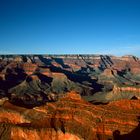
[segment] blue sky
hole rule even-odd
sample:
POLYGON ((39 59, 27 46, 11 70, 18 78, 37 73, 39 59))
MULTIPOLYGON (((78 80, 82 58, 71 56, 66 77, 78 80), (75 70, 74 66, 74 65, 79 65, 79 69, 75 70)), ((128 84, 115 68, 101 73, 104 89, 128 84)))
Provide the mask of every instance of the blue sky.
POLYGON ((0 0, 0 53, 3 54, 9 53, 18 54, 30 54, 34 53, 39 54, 102 54, 125 55, 130 54, 140 56, 140 0, 0 0))

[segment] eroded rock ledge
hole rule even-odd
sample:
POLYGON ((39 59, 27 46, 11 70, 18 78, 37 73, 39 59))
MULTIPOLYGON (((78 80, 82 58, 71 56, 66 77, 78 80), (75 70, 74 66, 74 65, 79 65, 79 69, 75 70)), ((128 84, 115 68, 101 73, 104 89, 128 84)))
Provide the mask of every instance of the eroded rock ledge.
POLYGON ((34 139, 39 140, 53 140, 51 139, 60 140, 104 140, 113 139, 113 133, 119 130, 120 134, 120 138, 127 137, 133 131, 137 128, 139 124, 138 119, 140 112, 140 100, 124 100, 112 102, 106 105, 99 105, 97 106, 89 103, 83 100, 78 93, 72 92, 67 94, 67 95, 56 102, 48 103, 45 105, 39 107, 35 107, 32 109, 28 109, 21 107, 16 106, 7 101, 6 100, 0 108, 0 139, 23 140, 21 139, 30 140, 34 139))

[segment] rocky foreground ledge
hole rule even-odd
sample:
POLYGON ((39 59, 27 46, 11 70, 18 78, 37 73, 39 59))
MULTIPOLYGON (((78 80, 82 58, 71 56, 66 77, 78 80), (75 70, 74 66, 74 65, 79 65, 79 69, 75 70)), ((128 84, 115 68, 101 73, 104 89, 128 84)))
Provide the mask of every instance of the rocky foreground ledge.
POLYGON ((48 103, 42 106, 38 107, 34 107, 33 109, 29 109, 21 107, 16 106, 12 104, 7 100, 1 104, 0 111, 0 139, 7 140, 38 140, 108 140, 112 140, 116 139, 121 140, 138 140, 140 135, 139 134, 139 130, 140 130, 139 126, 140 104, 140 100, 124 100, 112 102, 106 105, 94 105, 89 103, 82 99, 81 99, 80 95, 74 92, 69 92, 67 95, 56 102, 48 103))

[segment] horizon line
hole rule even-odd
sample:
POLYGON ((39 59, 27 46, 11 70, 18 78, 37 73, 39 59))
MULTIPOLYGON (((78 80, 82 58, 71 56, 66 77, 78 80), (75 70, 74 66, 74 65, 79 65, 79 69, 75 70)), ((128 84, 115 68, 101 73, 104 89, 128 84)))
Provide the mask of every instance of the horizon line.
POLYGON ((93 54, 85 53, 72 53, 74 54, 70 53, 69 54, 67 53, 61 53, 63 54, 57 53, 52 53, 48 54, 42 53, 3 53, 5 54, 0 53, 0 55, 6 56, 7 55, 14 55, 12 56, 16 55, 14 56, 18 55, 16 56, 25 55, 47 55, 49 56, 54 55, 59 56, 63 55, 61 56, 66 55, 72 55, 70 56, 75 55, 84 55, 82 56, 86 55, 91 56, 89 55, 99 56, 103 56, 101 55, 105 56, 109 56, 120 57, 130 56, 134 57, 132 56, 136 57, 140 57, 140 56, 139 56, 132 54, 117 55, 111 54, 104 54, 96 53, 98 54, 94 53, 96 54, 92 53, 93 54))

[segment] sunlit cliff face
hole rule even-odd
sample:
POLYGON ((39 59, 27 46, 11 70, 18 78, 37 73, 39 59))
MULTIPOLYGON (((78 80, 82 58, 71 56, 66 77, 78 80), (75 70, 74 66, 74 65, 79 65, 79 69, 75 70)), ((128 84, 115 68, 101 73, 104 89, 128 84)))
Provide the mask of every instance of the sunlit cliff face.
POLYGON ((113 134, 118 129, 121 135, 126 135, 132 131, 136 129, 139 123, 137 118, 140 113, 140 100, 125 100, 117 101, 104 105, 94 105, 87 102, 82 99, 79 94, 74 92, 70 92, 59 100, 55 102, 48 103, 44 105, 39 107, 35 107, 32 109, 28 109, 21 107, 16 106, 12 104, 8 101, 6 101, 1 105, 0 110, 0 130, 1 138, 7 139, 18 140, 23 140, 21 139, 30 140, 34 139, 39 140, 53 140, 51 139, 60 140, 107 140, 114 137, 113 134))
POLYGON ((77 136, 69 133, 64 133, 66 134, 62 133, 64 132, 58 131, 57 132, 52 130, 53 131, 46 131, 42 130, 39 132, 35 130, 29 130, 27 131, 23 129, 23 130, 19 128, 15 128, 11 129, 11 134, 10 138, 13 140, 34 140, 32 139, 39 140, 53 140, 51 139, 58 140, 79 140, 81 139, 77 136))

